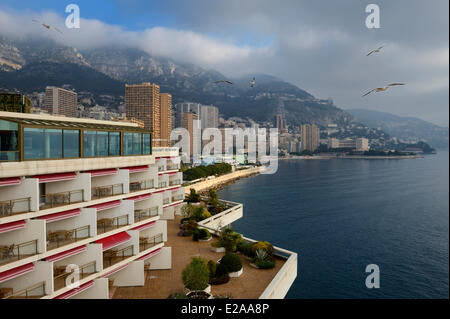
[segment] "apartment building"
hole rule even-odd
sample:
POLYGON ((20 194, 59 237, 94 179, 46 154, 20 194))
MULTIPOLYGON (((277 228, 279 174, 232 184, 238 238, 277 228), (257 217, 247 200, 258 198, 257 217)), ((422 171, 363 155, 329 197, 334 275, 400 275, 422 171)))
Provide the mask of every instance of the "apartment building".
POLYGON ((172 98, 171 94, 165 93, 160 93, 160 99, 161 107, 160 105, 161 113, 160 123, 161 127, 161 137, 160 146, 167 147, 171 145, 170 137, 172 130, 172 98))
POLYGON ((159 84, 143 83, 141 84, 135 84, 131 85, 127 84, 125 88, 125 93, 126 115, 128 119, 134 118, 138 120, 143 121, 146 129, 152 132, 153 139, 151 144, 154 146, 161 146, 161 112, 160 89, 159 84))
POLYGON ((210 128, 217 128, 219 124, 219 113, 218 108, 212 105, 204 105, 197 103, 185 102, 187 103, 179 103, 175 105, 176 113, 176 124, 175 122, 176 127, 182 127, 182 121, 183 113, 192 113, 196 114, 198 118, 201 122, 201 129, 210 128))
POLYGON ((68 117, 77 117, 77 93, 72 91, 56 87, 48 86, 46 89, 45 93, 44 110, 50 114, 67 116, 68 117))
POLYGON ((312 152, 316 150, 319 146, 320 140, 320 131, 318 127, 315 125, 305 124, 301 126, 301 134, 302 150, 308 150, 312 152))
POLYGON ((358 151, 368 151, 369 149, 369 142, 367 138, 363 138, 351 139, 350 138, 344 139, 331 138, 329 139, 328 140, 328 148, 333 149, 339 149, 337 148, 346 149, 350 149, 358 151))
POLYGON ((184 197, 178 152, 176 148, 159 148, 156 153, 152 148, 150 131, 130 122, 118 122, 6 112, 0 112, 0 134, 2 141, 8 141, 9 148, 0 155, 0 299, 33 298, 52 299, 85 298, 109 298, 114 287, 131 286, 144 286, 145 270, 170 269, 172 261, 171 247, 167 247, 167 222, 179 213, 184 197))

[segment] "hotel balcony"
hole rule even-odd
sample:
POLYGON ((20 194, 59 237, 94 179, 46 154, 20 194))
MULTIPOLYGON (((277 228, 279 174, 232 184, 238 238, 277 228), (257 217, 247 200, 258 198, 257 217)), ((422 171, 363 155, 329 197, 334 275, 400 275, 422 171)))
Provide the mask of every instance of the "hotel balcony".
POLYGON ((102 234, 134 223, 134 200, 123 200, 121 201, 117 201, 96 205, 97 209, 97 233, 102 234))
POLYGON ((143 252, 163 242, 163 233, 161 233, 156 235, 150 236, 140 236, 139 239, 139 252, 143 252))
POLYGON ((12 269, 7 272, 0 273, 0 299, 38 299, 51 294, 53 288, 52 283, 52 267, 51 263, 38 261, 34 263, 29 263, 12 269))
POLYGON ((7 217, 30 212, 39 210, 38 179, 22 179, 18 177, 13 178, 0 178, 0 218, 7 217))
POLYGON ((73 204, 83 202, 85 199, 84 193, 84 189, 79 189, 81 190, 77 190, 57 193, 42 195, 40 199, 40 209, 46 209, 73 204))
POLYGON ((130 192, 135 192, 150 189, 154 188, 154 179, 149 179, 151 180, 145 180, 133 182, 130 183, 130 192))
POLYGON ((124 168, 130 172, 129 181, 130 179, 130 192, 140 191, 142 190, 151 189, 156 187, 157 179, 157 166, 152 166, 146 165, 148 166, 141 166, 124 168))
POLYGON ((61 229, 49 230, 47 234, 47 249, 48 251, 80 241, 92 237, 91 232, 91 224, 71 229, 61 229))
POLYGON ((0 218, 3 217, 7 217, 19 214, 27 213, 31 211, 31 197, 27 197, 29 198, 11 199, 13 200, 0 201, 0 218))
POLYGON ((111 267, 112 266, 134 255, 134 245, 130 245, 125 247, 116 249, 112 249, 108 250, 103 253, 103 264, 105 268, 111 267))
POLYGON ((166 174, 169 176, 169 186, 181 185, 182 183, 183 174, 180 172, 176 172, 178 173, 170 173, 166 174))
POLYGON ((169 159, 167 160, 166 169, 169 170, 179 170, 180 168, 180 162, 179 157, 176 161, 176 159, 169 159))
POLYGON ((130 179, 130 175, 128 170, 114 169, 104 169, 106 170, 89 171, 92 177, 91 181, 92 193, 92 199, 98 199, 103 198, 129 193, 130 179))
POLYGON ((109 185, 97 186, 92 188, 92 198, 93 200, 98 199, 124 194, 124 184, 112 184, 114 185, 109 185))
POLYGON ((142 209, 135 209, 134 215, 134 219, 135 223, 138 222, 139 222, 155 217, 159 215, 159 210, 157 206, 155 207, 148 208, 142 209))
POLYGON ((139 248, 139 240, 138 233, 132 231, 128 232, 124 231, 95 241, 99 244, 102 244, 103 258, 103 268, 104 270, 112 266, 133 256, 138 252, 139 248))
POLYGON ((21 260, 23 260, 41 253, 45 252, 45 222, 33 220, 26 221, 20 221, 0 225, 0 267, 21 260))
POLYGON ((158 174, 158 188, 165 188, 169 187, 169 176, 166 174, 158 174))
POLYGON ((54 255, 46 258, 47 261, 52 263, 53 272, 54 290, 55 292, 67 286, 68 282, 71 284, 70 280, 67 280, 69 276, 73 277, 74 271, 74 266, 78 267, 77 273, 79 276, 79 280, 82 280, 101 271, 103 266, 102 263, 102 249, 101 245, 95 244, 89 244, 87 245, 83 245, 54 255))

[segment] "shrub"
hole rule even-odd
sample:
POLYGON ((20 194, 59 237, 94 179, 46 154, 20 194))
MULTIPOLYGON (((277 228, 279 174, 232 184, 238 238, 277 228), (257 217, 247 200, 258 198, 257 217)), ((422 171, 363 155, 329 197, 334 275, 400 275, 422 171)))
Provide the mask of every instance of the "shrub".
POLYGON ((266 251, 262 249, 258 249, 255 254, 255 259, 256 263, 263 262, 267 260, 269 260, 269 256, 267 252, 266 251))
POLYGON ((190 218, 192 215, 195 208, 194 206, 189 203, 184 205, 183 205, 181 209, 181 215, 185 218, 190 218))
POLYGON ((261 250, 259 249, 266 251, 269 256, 272 256, 274 251, 273 247, 269 242, 265 241, 264 242, 258 241, 260 242, 253 243, 252 248, 251 247, 253 255, 255 255, 257 250, 261 250))
POLYGON ((254 257, 254 254, 252 250, 252 246, 253 244, 249 242, 241 242, 238 246, 238 251, 239 251, 244 255, 248 257, 254 257))
POLYGON ((211 213, 206 210, 204 211, 202 217, 203 215, 203 219, 207 219, 207 218, 211 217, 211 213))
POLYGON ((193 232, 193 240, 196 241, 206 239, 208 239, 211 235, 209 231, 205 229, 195 229, 193 232))
POLYGON ((208 286, 209 278, 209 271, 207 263, 203 258, 193 257, 191 263, 185 267, 182 273, 182 279, 185 286, 187 288, 190 290, 204 290, 208 286))
POLYGON ((189 221, 184 223, 182 229, 184 236, 191 236, 197 228, 197 222, 194 220, 189 220, 189 221))
POLYGON ((199 233, 199 229, 195 229, 192 234, 193 235, 193 239, 194 241, 198 241, 199 239, 200 234, 199 233))
POLYGON ((237 247, 240 242, 242 242, 242 235, 234 231, 230 228, 224 228, 221 233, 220 237, 220 241, 223 247, 229 252, 233 252, 237 250, 237 247))
POLYGON ((197 220, 195 221, 200 221, 206 218, 204 217, 205 213, 205 210, 203 206, 198 206, 200 207, 196 207, 192 215, 192 219, 197 220))
POLYGON ((220 264, 216 264, 216 268, 214 276, 216 278, 228 277, 229 270, 228 270, 227 266, 222 263, 218 263, 220 264))
POLYGON ((264 260, 266 261, 261 261, 258 263, 257 264, 258 268, 263 269, 270 269, 275 267, 275 263, 273 261, 269 260, 264 260))
POLYGON ((217 263, 215 261, 211 260, 209 260, 208 263, 208 267, 210 275, 210 277, 214 277, 216 273, 217 263))
POLYGON ((223 247, 221 242, 219 241, 215 241, 217 242, 213 242, 211 245, 212 247, 217 248, 223 247))
POLYGON ((242 269, 242 262, 240 258, 240 257, 235 254, 229 253, 222 257, 220 264, 222 264, 226 266, 229 272, 236 272, 242 269))
POLYGON ((219 205, 219 199, 217 194, 215 190, 214 189, 210 189, 209 192, 209 197, 207 201, 208 204, 214 207, 220 206, 219 205))
POLYGON ((201 197, 200 196, 200 195, 196 193, 195 189, 190 188, 190 193, 185 199, 185 201, 188 203, 196 203, 200 202, 201 197))

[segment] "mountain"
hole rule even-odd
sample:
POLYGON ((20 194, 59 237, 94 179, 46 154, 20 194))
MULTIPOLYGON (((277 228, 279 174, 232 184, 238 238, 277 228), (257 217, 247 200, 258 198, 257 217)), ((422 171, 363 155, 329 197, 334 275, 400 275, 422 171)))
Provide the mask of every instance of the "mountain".
POLYGON ((442 127, 436 125, 414 117, 403 117, 384 112, 380 112, 371 110, 357 109, 346 110, 355 117, 357 121, 373 128, 378 128, 391 135, 403 140, 418 141, 422 140, 428 142, 432 147, 439 148, 448 148, 449 144, 449 129, 442 127))
POLYGON ((322 126, 332 123, 344 125, 355 120, 350 114, 338 108, 327 100, 318 99, 296 86, 270 75, 258 74, 235 79, 228 79, 222 74, 214 70, 206 70, 194 65, 176 62, 166 58, 153 56, 141 50, 121 45, 84 50, 58 45, 50 40, 34 39, 13 40, 0 38, 0 89, 18 89, 26 93, 43 90, 46 85, 68 85, 79 92, 83 91, 95 94, 107 94, 117 96, 124 96, 124 83, 133 83, 150 82, 159 84, 162 92, 172 93, 174 103, 191 101, 218 106, 221 114, 226 117, 238 116, 242 118, 249 117, 257 121, 272 121, 274 115, 279 112, 284 113, 288 124, 297 125, 304 123, 313 123, 322 126), (232 80, 233 85, 212 83, 222 79, 232 80), (252 77, 256 77, 256 84, 254 88, 249 87, 252 77))

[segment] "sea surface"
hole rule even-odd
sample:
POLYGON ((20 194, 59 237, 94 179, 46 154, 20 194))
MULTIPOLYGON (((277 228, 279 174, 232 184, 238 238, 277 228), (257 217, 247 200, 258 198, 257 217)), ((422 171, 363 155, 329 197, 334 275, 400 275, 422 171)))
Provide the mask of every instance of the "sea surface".
POLYGON ((262 175, 240 180, 219 191, 220 198, 242 203, 244 207, 244 217, 233 224, 233 228, 250 238, 269 241, 275 245, 298 253, 298 275, 286 298, 449 298, 449 151, 440 151, 435 155, 428 155, 421 159, 389 160, 358 160, 348 159, 280 161, 277 173, 273 175, 262 175), (365 284, 368 274, 365 270, 368 264, 377 264, 380 270, 380 289, 368 289, 365 284))

